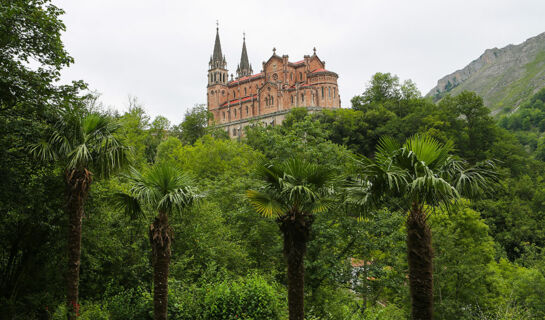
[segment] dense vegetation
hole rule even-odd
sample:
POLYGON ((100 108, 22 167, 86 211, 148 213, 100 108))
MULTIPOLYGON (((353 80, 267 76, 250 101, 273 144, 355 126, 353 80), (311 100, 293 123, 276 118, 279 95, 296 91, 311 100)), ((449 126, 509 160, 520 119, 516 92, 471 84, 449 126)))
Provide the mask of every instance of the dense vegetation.
POLYGON ((423 228, 433 237, 433 298, 435 319, 543 319, 545 315, 545 180, 543 112, 544 92, 538 93, 511 115, 494 120, 478 95, 468 92, 446 97, 437 104, 421 96, 414 84, 386 73, 375 74, 361 95, 353 98, 351 108, 310 113, 301 108, 293 109, 281 126, 249 126, 242 140, 228 140, 220 129, 208 125, 209 115, 201 105, 189 110, 183 123, 172 125, 162 116, 152 120, 134 97, 128 111, 121 113, 103 110, 95 95, 87 94, 81 81, 68 86, 57 85, 60 70, 72 62, 60 40, 62 11, 43 0, 3 2, 0 6, 0 216, 0 313, 3 319, 66 319, 66 312, 79 315, 78 319, 151 319, 157 307, 171 319, 287 319, 289 282, 304 284, 304 292, 294 292, 296 298, 304 298, 305 319, 407 319, 412 311, 406 237, 413 199, 424 200, 417 209, 430 213, 423 228), (357 178, 369 177, 362 165, 386 159, 376 155, 386 136, 397 147, 415 135, 432 139, 472 167, 494 158, 498 178, 489 185, 494 190, 451 202, 448 196, 437 206, 420 191, 406 196, 385 190, 371 207, 358 201, 357 178), (81 252, 77 304, 67 304, 67 270, 73 248, 70 224, 70 169, 85 173, 90 185, 77 203, 84 206, 81 212, 81 252), (304 230, 304 260, 294 255, 297 271, 289 275, 290 248, 286 249, 286 238, 299 236, 286 230, 286 223, 266 216, 290 217, 263 199, 274 199, 293 212, 313 212, 312 217, 304 216, 313 227, 304 230), (332 188, 307 188, 306 182, 318 168, 325 173, 320 179, 332 188), (160 290, 169 298, 165 309, 153 296, 160 290), (168 275, 168 282, 161 286, 153 267, 168 275), (294 158, 312 169, 292 169, 289 164, 294 158), (256 190, 269 197, 255 198, 247 190, 256 190), (285 172, 291 172, 282 185, 275 184, 285 172), (34 69, 26 61, 37 62, 42 68, 34 69), (80 117, 68 117, 75 109, 80 117), (66 139, 55 133, 61 129, 66 139), (304 279, 299 278, 304 263, 304 279), (46 148, 57 141, 58 147, 46 148))

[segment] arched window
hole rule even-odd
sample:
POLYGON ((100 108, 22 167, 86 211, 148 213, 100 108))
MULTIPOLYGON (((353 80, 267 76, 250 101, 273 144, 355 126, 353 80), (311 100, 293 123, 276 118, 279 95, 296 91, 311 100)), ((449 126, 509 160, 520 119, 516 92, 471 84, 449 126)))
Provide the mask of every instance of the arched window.
POLYGON ((331 98, 331 89, 329 86, 328 91, 328 97, 331 98))
POLYGON ((301 102, 304 102, 304 95, 302 92, 301 97, 301 102))
POLYGON ((274 98, 272 95, 270 98, 270 104, 273 105, 274 105, 274 98))
POLYGON ((294 97, 292 94, 291 99, 292 106, 294 103, 294 97))
POLYGON ((248 95, 247 94, 247 90, 248 89, 244 88, 244 96, 248 95))
POLYGON ((322 87, 321 90, 322 96, 322 100, 324 97, 324 87, 322 87))
POLYGON ((225 112, 223 112, 223 120, 225 120, 226 116, 225 117, 225 112))
POLYGON ((237 92, 233 91, 233 98, 236 98, 236 93, 237 92))
POLYGON ((299 72, 299 80, 302 81, 303 80, 303 76, 302 72, 299 72))
POLYGON ((234 115, 235 119, 237 115, 237 111, 235 108, 234 110, 234 115))
POLYGON ((291 72, 290 75, 290 80, 293 80, 293 72, 291 72))
POLYGON ((268 106, 269 104, 269 100, 267 96, 265 99, 265 105, 268 106))
POLYGON ((336 88, 333 88, 333 97, 336 97, 336 88))
POLYGON ((249 110, 247 105, 246 107, 246 115, 250 114, 249 113, 249 110))

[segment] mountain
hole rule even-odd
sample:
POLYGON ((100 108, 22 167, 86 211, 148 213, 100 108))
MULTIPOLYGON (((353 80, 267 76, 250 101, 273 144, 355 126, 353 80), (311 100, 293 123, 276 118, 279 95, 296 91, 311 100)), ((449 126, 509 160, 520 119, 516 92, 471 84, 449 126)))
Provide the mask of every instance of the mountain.
POLYGON ((545 32, 531 38, 518 45, 509 45, 500 49, 496 48, 488 49, 478 58, 462 69, 440 79, 437 84, 426 96, 433 96, 435 100, 440 100, 446 93, 457 94, 464 90, 474 91, 483 97, 485 104, 496 113, 502 110, 509 110, 514 108, 545 86, 545 32))

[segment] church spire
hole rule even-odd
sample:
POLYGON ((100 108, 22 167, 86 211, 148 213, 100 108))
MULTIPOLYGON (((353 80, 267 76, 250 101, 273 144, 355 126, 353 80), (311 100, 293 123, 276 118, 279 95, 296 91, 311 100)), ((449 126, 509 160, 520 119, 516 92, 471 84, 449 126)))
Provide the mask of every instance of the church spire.
POLYGON ((251 75, 253 72, 252 68, 249 62, 246 46, 245 41, 245 33, 243 33, 243 45, 240 64, 238 65, 237 72, 237 76, 238 78, 251 75))
POLYGON ((216 68, 221 68, 225 69, 226 63, 226 62, 225 58, 222 53, 220 40, 219 33, 219 23, 220 22, 216 21, 217 26, 216 31, 216 35, 214 47, 213 54, 210 60, 210 67, 211 69, 216 68))

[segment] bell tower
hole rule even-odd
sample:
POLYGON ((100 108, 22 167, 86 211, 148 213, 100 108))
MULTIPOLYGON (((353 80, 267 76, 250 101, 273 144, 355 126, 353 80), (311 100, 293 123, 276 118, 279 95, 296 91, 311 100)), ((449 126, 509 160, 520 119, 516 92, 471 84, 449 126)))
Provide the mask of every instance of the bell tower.
POLYGON ((217 21, 216 35, 213 53, 209 61, 208 78, 207 94, 208 110, 213 113, 215 120, 219 122, 219 111, 216 110, 221 104, 227 100, 228 94, 226 90, 227 89, 228 75, 228 71, 226 68, 226 61, 225 57, 222 53, 219 32, 219 24, 217 21))

